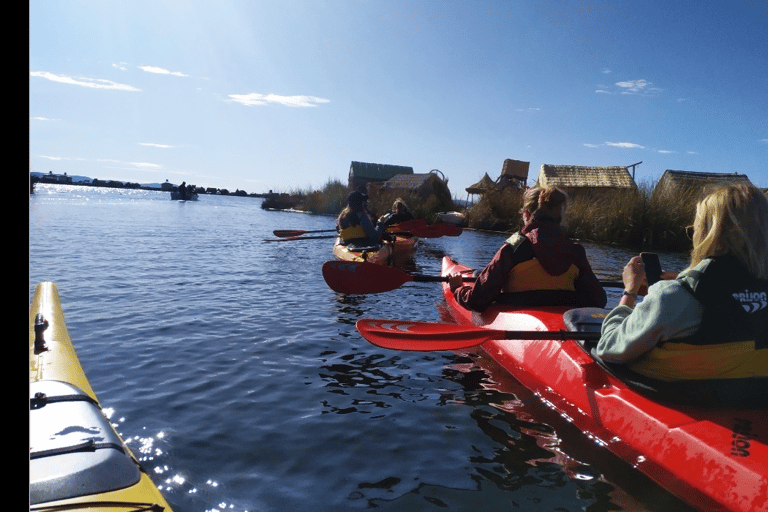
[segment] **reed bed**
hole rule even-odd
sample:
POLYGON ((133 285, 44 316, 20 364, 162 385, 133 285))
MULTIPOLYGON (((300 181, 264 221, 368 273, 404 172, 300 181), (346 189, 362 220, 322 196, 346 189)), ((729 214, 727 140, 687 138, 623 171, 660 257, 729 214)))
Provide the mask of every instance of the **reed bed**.
MULTIPOLYGON (((699 188, 677 189, 674 194, 663 196, 654 194, 656 183, 643 183, 636 190, 615 192, 584 192, 572 195, 569 199, 562 224, 567 234, 576 239, 616 245, 637 250, 652 250, 682 253, 690 248, 690 242, 685 234, 685 226, 692 224, 696 202, 703 191, 699 188)), ((520 229, 522 222, 521 211, 523 191, 509 188, 485 193, 479 202, 466 211, 468 228, 502 232, 511 232, 520 229)), ((397 198, 403 199, 414 217, 435 221, 437 212, 460 210, 442 190, 436 190, 427 200, 414 193, 383 189, 371 192, 368 209, 375 215, 382 216, 397 198)), ((295 208, 315 214, 336 216, 345 207, 349 190, 347 184, 330 179, 321 190, 293 191, 289 196, 296 204, 295 208)))
MULTIPOLYGON (((414 193, 393 190, 379 189, 372 192, 368 205, 368 210, 376 216, 384 215, 392 206, 395 200, 399 198, 403 200, 414 217, 427 219, 431 222, 435 219, 438 212, 456 209, 448 191, 435 187, 430 196, 425 199, 414 193)), ((319 215, 338 215, 347 204, 347 198, 350 191, 346 183, 330 178, 321 190, 294 190, 287 194, 296 209, 319 215)))
MULTIPOLYGON (((614 244, 639 250, 650 249, 673 252, 689 250, 690 243, 685 234, 685 226, 692 223, 696 201, 701 193, 700 189, 677 190, 674 195, 662 197, 654 195, 655 184, 647 183, 639 186, 637 190, 606 193, 582 192, 569 198, 562 224, 567 234, 573 238, 608 244, 614 244)), ((523 225, 520 211, 523 191, 508 190, 485 193, 481 200, 468 211, 468 227, 479 229, 499 231, 515 231, 523 225)))

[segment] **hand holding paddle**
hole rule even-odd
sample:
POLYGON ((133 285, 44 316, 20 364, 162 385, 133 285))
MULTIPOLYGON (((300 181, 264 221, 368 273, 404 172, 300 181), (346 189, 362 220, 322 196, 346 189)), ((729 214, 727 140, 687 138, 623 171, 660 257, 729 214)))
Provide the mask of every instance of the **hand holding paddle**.
POLYGON ((374 345, 388 349, 414 351, 436 351, 465 349, 478 346, 488 341, 505 339, 512 340, 599 340, 600 332, 558 331, 506 331, 473 326, 443 323, 435 323, 394 320, 361 319, 356 322, 356 327, 361 336, 374 345))

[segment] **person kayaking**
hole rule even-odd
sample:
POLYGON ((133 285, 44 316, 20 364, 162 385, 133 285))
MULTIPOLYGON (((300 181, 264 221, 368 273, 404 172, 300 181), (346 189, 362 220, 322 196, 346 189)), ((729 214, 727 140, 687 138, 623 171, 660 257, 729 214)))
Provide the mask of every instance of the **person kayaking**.
POLYGON ((381 228, 385 229, 389 226, 414 219, 414 216, 410 212, 405 202, 400 198, 398 198, 394 201, 391 209, 387 210, 386 214, 379 218, 377 225, 377 227, 381 226, 381 228))
POLYGON ((374 222, 366 206, 368 198, 367 194, 357 191, 353 191, 348 196, 347 201, 347 205, 338 216, 337 223, 337 229, 344 244, 348 245, 365 246, 379 245, 382 239, 381 235, 381 231, 374 226, 374 222))
POLYGON ((728 185, 709 193, 697 203, 691 237, 693 245, 689 267, 671 280, 662 280, 648 287, 647 295, 636 305, 637 293, 647 282, 640 256, 631 258, 623 271, 624 293, 619 303, 603 321, 600 339, 594 352, 604 362, 620 364, 647 383, 690 381, 700 390, 702 381, 714 383, 711 389, 731 403, 760 399, 763 405, 768 401, 768 198, 751 184, 728 185))
POLYGON ((576 307, 605 307, 607 300, 606 293, 590 266, 583 246, 570 240, 563 231, 560 224, 567 199, 566 194, 558 188, 537 186, 526 191, 523 198, 522 214, 524 225, 522 229, 508 238, 489 263, 480 273, 474 283, 463 284, 461 276, 457 274, 449 276, 449 285, 458 301, 463 307, 475 311, 483 311, 495 301, 502 301, 507 304, 536 305, 562 305, 576 307))

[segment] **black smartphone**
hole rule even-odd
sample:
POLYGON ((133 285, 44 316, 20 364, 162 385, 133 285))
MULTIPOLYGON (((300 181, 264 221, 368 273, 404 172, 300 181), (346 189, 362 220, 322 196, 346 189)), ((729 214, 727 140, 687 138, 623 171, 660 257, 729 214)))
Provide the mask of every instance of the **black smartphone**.
POLYGON ((657 253, 655 253, 644 252, 640 254, 645 270, 648 287, 659 281, 662 271, 657 253))

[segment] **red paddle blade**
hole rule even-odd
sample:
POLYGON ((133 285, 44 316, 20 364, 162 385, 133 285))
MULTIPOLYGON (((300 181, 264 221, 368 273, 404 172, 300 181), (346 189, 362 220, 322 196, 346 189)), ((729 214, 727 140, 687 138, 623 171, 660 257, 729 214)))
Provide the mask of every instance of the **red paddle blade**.
POLYGON ((437 223, 435 224, 429 225, 413 230, 412 233, 416 236, 423 238, 438 238, 444 236, 459 236, 462 232, 462 227, 448 223, 437 223))
POLYGON ((400 270, 393 267, 366 262, 328 261, 322 267, 323 277, 330 288, 338 293, 353 294, 365 294, 380 293, 393 290, 412 280, 412 276, 400 270))
POLYGON ((387 232, 406 232, 423 227, 427 225, 426 219, 413 219, 406 221, 387 227, 387 232))
POLYGON ((273 234, 278 237, 293 237, 300 236, 306 233, 302 230, 275 230, 274 229, 273 234))
POLYGON ((387 349, 413 351, 431 351, 458 350, 474 347, 492 339, 503 339, 505 332, 471 326, 449 324, 392 320, 361 319, 356 322, 356 327, 361 336, 374 345, 387 349))

